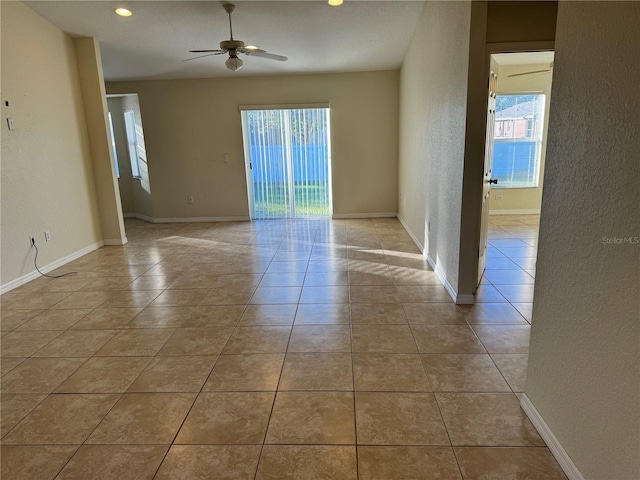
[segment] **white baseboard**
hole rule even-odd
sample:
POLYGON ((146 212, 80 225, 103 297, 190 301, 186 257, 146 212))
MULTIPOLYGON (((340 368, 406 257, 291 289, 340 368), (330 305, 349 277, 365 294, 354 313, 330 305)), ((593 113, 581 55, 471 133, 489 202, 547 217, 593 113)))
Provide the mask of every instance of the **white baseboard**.
POLYGON ((403 217, 398 213, 398 219, 413 241, 425 257, 439 279, 453 300, 457 304, 473 304, 475 300, 473 295, 458 295, 456 291, 448 280, 444 271, 425 251, 424 247, 417 237, 409 227, 403 217))
POLYGON ((495 210, 490 210, 489 213, 491 215, 530 215, 535 214, 539 215, 541 211, 540 209, 497 209, 495 210))
MULTIPOLYGON (((45 266, 39 268, 43 273, 47 273, 56 269, 105 245, 103 241, 99 241, 70 254, 45 266)), ((29 282, 41 276, 36 270, 0 286, 0 293, 3 294, 29 282)))
POLYGON ((188 217, 166 218, 152 218, 153 223, 196 223, 219 222, 237 222, 248 221, 250 220, 249 216, 231 216, 227 217, 188 217))
POLYGON ((442 268, 435 261, 428 253, 426 257, 429 264, 433 269, 436 275, 443 285, 447 291, 454 302, 458 304, 458 296, 457 292, 447 279, 446 274, 442 268))
POLYGON ((120 246, 124 245, 128 243, 128 238, 124 237, 120 239, 105 239, 104 241, 104 245, 109 246, 120 246))
POLYGON ((578 469, 553 433, 548 425, 527 396, 526 394, 523 394, 520 403, 523 410, 547 445, 549 449, 564 472, 567 476, 569 480, 585 480, 583 476, 578 469))
POLYGON ((420 251, 423 255, 424 256, 425 254, 424 247, 420 241, 417 237, 409 227, 404 218, 399 214, 396 216, 405 230, 409 235, 420 251))
POLYGON ((348 219, 381 218, 397 218, 397 212, 378 212, 376 213, 357 213, 337 214, 333 214, 332 217, 334 219, 348 219))
POLYGON ((142 214, 136 213, 124 213, 123 216, 125 218, 137 218, 146 221, 150 223, 154 223, 154 219, 151 217, 142 214))

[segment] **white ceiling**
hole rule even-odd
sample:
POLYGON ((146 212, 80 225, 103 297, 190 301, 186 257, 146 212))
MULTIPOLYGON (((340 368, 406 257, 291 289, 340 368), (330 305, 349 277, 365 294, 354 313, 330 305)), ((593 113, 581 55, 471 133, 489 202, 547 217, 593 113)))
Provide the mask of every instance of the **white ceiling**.
POLYGON ((522 65, 545 64, 553 63, 554 55, 554 51, 546 51, 544 52, 532 52, 510 53, 493 54, 492 56, 500 66, 511 65, 522 65))
POLYGON ((229 38, 228 19, 220 1, 25 1, 27 5, 52 23, 73 36, 95 36, 100 42, 105 80, 198 78, 224 76, 361 71, 394 69, 400 66, 417 23, 423 2, 406 0, 384 1, 369 0, 363 1, 345 0, 343 6, 331 7, 323 0, 291 1, 235 1, 236 9, 233 15, 234 37, 273 53, 288 56, 287 63, 242 55, 244 67, 240 72, 231 72, 224 67, 225 54, 184 62, 194 55, 187 52, 191 49, 213 49, 219 47, 219 42, 229 38), (117 16, 113 10, 119 6, 127 6, 134 15, 127 18, 117 16))

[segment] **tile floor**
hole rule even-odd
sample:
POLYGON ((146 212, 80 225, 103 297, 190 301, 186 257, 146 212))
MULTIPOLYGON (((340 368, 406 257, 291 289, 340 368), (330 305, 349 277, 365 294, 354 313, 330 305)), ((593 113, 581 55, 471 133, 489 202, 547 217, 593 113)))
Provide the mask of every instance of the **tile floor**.
POLYGON ((77 270, 79 275, 53 280, 40 278, 2 296, 2 479, 305 479, 565 479, 560 469, 520 407, 517 395, 524 388, 535 259, 536 217, 492 217, 488 269, 475 307, 457 308, 396 219, 288 221, 212 224, 151 224, 128 219, 128 246, 98 249, 59 270, 77 270))

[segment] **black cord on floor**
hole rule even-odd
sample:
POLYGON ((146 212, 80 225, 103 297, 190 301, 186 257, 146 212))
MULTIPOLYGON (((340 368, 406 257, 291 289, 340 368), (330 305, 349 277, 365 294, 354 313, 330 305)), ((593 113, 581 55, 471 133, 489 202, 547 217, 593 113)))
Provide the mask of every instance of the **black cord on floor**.
POLYGON ((72 275, 75 275, 79 272, 71 272, 59 275, 49 275, 44 273, 38 268, 37 263, 38 249, 35 243, 35 241, 32 241, 32 245, 35 249, 36 251, 34 259, 34 265, 36 269, 42 276, 55 279, 55 278, 59 278, 72 275))

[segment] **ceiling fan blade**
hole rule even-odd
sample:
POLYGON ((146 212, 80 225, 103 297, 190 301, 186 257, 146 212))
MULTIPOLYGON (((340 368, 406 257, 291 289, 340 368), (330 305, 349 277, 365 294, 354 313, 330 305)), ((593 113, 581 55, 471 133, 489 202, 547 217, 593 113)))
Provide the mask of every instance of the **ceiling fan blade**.
POLYGON ((551 71, 550 69, 545 69, 547 70, 541 70, 525 72, 508 75, 508 77, 515 77, 532 74, 539 73, 545 73, 551 71))
POLYGON ((194 57, 186 59, 183 60, 183 62, 189 61, 206 57, 215 55, 219 55, 225 53, 224 51, 220 51, 220 52, 209 53, 207 54, 194 57))
POLYGON ((215 49, 204 49, 202 50, 189 50, 190 53, 226 53, 226 51, 225 50, 215 49))
POLYGON ((242 53, 243 53, 249 56, 253 56, 270 59, 280 61, 286 61, 289 59, 285 56, 272 54, 260 49, 248 49, 244 48, 246 49, 242 49, 242 53))

